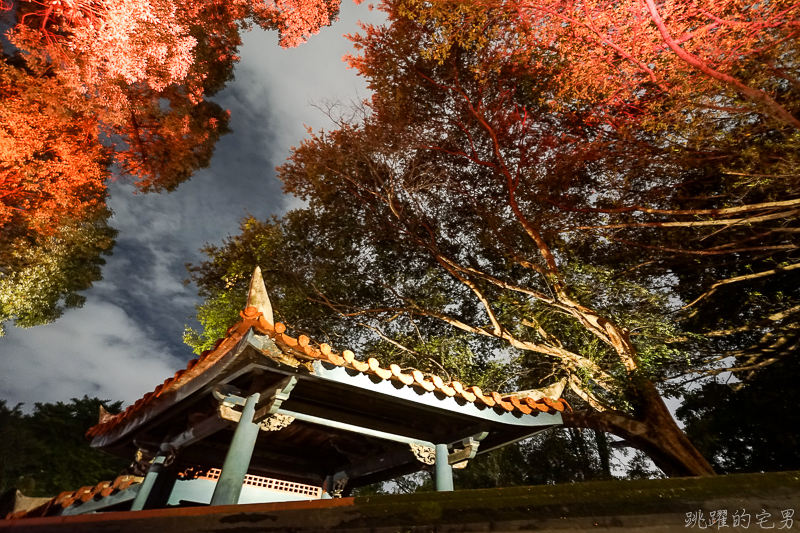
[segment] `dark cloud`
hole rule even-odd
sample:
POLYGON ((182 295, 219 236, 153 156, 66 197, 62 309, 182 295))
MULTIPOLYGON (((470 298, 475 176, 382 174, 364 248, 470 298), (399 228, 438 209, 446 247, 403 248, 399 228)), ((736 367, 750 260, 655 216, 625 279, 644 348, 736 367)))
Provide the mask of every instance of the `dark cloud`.
POLYGON ((281 214, 299 202, 283 195, 274 170, 306 134, 304 124, 317 129, 331 126, 330 120, 312 105, 329 99, 350 103, 368 95, 363 81, 340 60, 351 45, 342 35, 356 32, 358 18, 380 22, 384 15, 344 3, 339 21, 297 49, 283 50, 277 46, 277 34, 255 30, 245 35, 235 81, 213 99, 230 112, 233 132, 219 141, 210 167, 201 171, 171 194, 133 195, 133 187, 120 181, 111 184, 110 206, 114 212, 111 224, 120 231, 116 246, 103 271, 104 279, 85 293, 88 302, 83 309, 70 310, 56 323, 26 330, 10 327, 0 344, 3 372, 0 376, 0 397, 10 403, 66 400, 86 394, 132 402, 157 385, 195 355, 180 340, 198 299, 195 287, 182 284, 188 276, 183 264, 204 259, 198 248, 209 242, 219 244, 224 237, 238 232, 239 221, 249 213, 260 218, 281 214))

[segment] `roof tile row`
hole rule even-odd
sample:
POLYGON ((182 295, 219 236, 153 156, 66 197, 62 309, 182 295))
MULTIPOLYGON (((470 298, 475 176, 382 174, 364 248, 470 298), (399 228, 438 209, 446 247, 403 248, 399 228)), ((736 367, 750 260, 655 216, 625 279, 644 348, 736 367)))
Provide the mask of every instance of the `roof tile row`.
POLYGON ((130 475, 118 476, 114 481, 105 481, 93 486, 85 486, 76 491, 69 491, 63 492, 57 496, 36 508, 29 511, 22 511, 10 514, 6 517, 7 519, 24 518, 31 518, 49 516, 55 515, 60 508, 65 509, 75 504, 84 503, 96 498, 101 499, 127 489, 132 485, 141 482, 142 478, 130 475))
POLYGON ((178 389, 211 366, 236 345, 251 327, 261 334, 269 336, 284 354, 292 356, 301 361, 321 360, 340 366, 354 369, 362 373, 375 375, 385 380, 396 380, 408 386, 416 386, 430 392, 437 391, 451 397, 457 396, 471 403, 477 403, 511 412, 516 410, 525 414, 571 410, 569 404, 563 399, 553 400, 546 397, 539 399, 504 396, 497 392, 484 392, 477 386, 467 387, 457 381, 446 382, 438 375, 427 375, 415 369, 405 373, 396 363, 384 369, 374 357, 364 361, 357 360, 351 350, 345 350, 339 354, 335 353, 329 345, 323 343, 317 348, 310 345, 310 339, 302 334, 296 339, 285 334, 286 327, 283 323, 270 324, 256 308, 249 307, 240 313, 243 320, 230 328, 225 338, 218 340, 213 349, 203 352, 199 358, 189 361, 186 369, 179 370, 170 378, 121 413, 91 428, 87 433, 87 438, 106 434, 141 408, 166 392, 178 389))

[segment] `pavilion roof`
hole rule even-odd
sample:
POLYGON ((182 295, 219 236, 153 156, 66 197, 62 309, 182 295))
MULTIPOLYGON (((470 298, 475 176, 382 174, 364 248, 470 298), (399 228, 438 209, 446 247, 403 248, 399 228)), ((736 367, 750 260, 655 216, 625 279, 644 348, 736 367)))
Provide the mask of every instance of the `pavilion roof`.
POLYGON ((102 421, 88 430, 87 437, 94 437, 106 434, 124 422, 132 418, 141 410, 155 403, 166 393, 180 389, 200 376, 231 351, 252 328, 256 333, 270 337, 283 354, 301 363, 311 363, 315 361, 322 361, 388 380, 399 382, 407 386, 418 387, 430 392, 437 391, 447 396, 457 396, 471 403, 476 403, 510 412, 518 411, 523 414, 560 412, 571 408, 564 399, 536 398, 532 396, 520 398, 514 395, 483 391, 477 386, 468 387, 457 381, 445 381, 439 375, 426 374, 418 370, 404 370, 394 363, 385 369, 374 357, 364 361, 357 360, 350 349, 336 354, 328 344, 312 345, 310 339, 304 335, 294 338, 286 334, 286 326, 281 323, 271 324, 256 307, 247 307, 240 314, 242 320, 228 329, 226 337, 218 340, 213 349, 204 351, 199 358, 189 361, 186 368, 179 370, 172 376, 119 414, 103 416, 102 421))

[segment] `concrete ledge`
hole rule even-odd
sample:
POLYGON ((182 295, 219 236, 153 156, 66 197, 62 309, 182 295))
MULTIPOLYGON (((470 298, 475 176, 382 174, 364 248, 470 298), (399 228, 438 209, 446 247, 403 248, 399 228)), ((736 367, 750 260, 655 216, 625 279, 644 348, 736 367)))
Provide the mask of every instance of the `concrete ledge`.
POLYGON ((800 531, 800 472, 734 475, 709 478, 683 478, 574 484, 402 495, 375 496, 301 502, 184 508, 0 521, 0 533, 21 532, 27 533, 79 531, 84 532, 226 532, 303 532, 336 531, 347 533, 498 532, 551 530, 578 531, 612 528, 619 531, 673 532, 700 528, 686 526, 687 513, 701 511, 708 527, 711 511, 726 510, 728 515, 726 531, 760 530, 755 517, 763 510, 771 514, 765 526, 773 524, 775 531, 786 525, 781 518, 781 512, 792 508, 797 514, 792 529, 800 531), (750 514, 749 528, 733 527, 733 516, 736 511, 750 514))

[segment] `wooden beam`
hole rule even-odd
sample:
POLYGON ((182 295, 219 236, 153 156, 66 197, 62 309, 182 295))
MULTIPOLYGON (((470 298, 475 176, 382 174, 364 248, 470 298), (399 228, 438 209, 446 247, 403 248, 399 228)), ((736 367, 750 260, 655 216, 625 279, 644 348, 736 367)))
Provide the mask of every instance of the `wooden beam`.
POLYGON ((383 471, 416 461, 414 455, 408 447, 404 447, 383 454, 371 457, 357 463, 350 464, 336 471, 333 475, 333 479, 347 478, 351 480, 383 471))
POLYGON ((297 382, 297 376, 288 376, 277 384, 264 390, 260 393, 261 399, 256 406, 256 412, 253 421, 259 423, 267 418, 271 415, 277 413, 283 402, 288 399, 297 382))
POLYGON ((464 447, 449 454, 448 459, 448 463, 452 465, 468 461, 476 456, 481 441, 488 436, 488 432, 483 432, 483 433, 464 439, 459 443, 451 444, 450 447, 453 448, 464 447))
POLYGON ((431 442, 402 435, 381 431, 374 430, 359 426, 313 416, 302 413, 280 409, 277 413, 290 416, 309 423, 369 436, 391 441, 409 444, 413 443, 431 447, 434 446, 431 442))
POLYGON ((172 449, 184 448, 208 437, 216 432, 231 426, 231 422, 220 417, 216 413, 196 424, 169 440, 168 444, 172 449))
MULTIPOLYGON (((344 410, 333 404, 326 406, 304 401, 304 399, 293 396, 290 407, 292 411, 300 412, 320 419, 333 420, 353 426, 369 428, 378 431, 389 433, 396 433, 401 432, 408 437, 426 441, 431 441, 435 428, 431 427, 427 431, 407 426, 402 426, 392 421, 368 416, 344 410)), ((476 432, 472 431, 470 435, 476 432)))

